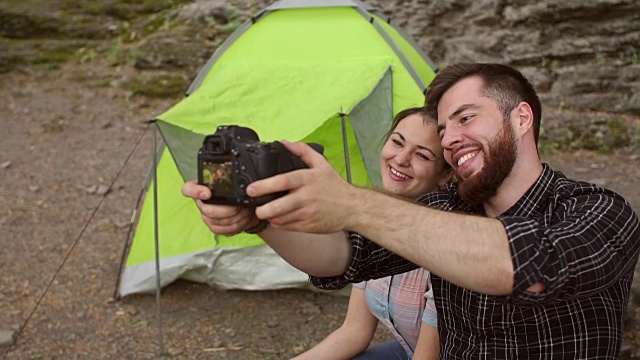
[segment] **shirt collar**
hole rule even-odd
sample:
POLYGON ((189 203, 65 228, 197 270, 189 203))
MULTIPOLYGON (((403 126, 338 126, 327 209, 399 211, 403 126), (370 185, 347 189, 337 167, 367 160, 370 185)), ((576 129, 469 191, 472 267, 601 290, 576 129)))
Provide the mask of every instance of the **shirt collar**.
POLYGON ((543 163, 543 171, 537 180, 517 202, 510 208, 501 215, 515 216, 533 218, 537 218, 544 214, 547 204, 547 200, 553 191, 553 185, 558 176, 556 172, 552 170, 548 164, 543 163))

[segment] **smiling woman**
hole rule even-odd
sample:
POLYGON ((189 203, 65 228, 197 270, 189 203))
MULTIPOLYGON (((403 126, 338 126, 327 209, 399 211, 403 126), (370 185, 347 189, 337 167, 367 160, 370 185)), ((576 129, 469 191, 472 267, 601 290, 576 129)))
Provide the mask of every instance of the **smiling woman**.
MULTIPOLYGON (((439 359, 439 340, 437 330, 437 316, 430 283, 429 272, 421 267, 410 272, 354 284, 346 316, 343 325, 314 347, 296 358, 298 360, 319 358, 368 360, 381 359, 439 359), (392 333, 394 339, 380 344, 369 346, 379 321, 392 333)), ((424 107, 404 109, 397 114, 384 139, 385 143, 380 154, 380 163, 382 182, 385 191, 408 200, 413 200, 426 193, 436 190, 451 179, 452 170, 445 161, 437 130, 437 122, 435 116, 430 115, 424 107)))
POLYGON ((427 114, 424 108, 411 108, 398 113, 390 131, 380 156, 380 162, 383 186, 387 192, 409 198, 415 198, 435 189, 440 185, 444 184, 448 179, 447 173, 450 168, 443 158, 443 150, 436 130, 437 124, 435 118, 427 114))

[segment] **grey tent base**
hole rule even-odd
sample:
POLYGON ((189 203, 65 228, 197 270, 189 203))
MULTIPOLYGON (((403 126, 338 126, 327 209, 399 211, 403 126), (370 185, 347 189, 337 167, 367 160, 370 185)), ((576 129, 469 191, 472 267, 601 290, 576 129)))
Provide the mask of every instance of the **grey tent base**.
MULTIPOLYGON (((162 273, 161 282, 163 287, 179 279, 183 279, 201 283, 206 283, 221 289, 262 290, 270 290, 290 288, 307 289, 317 289, 309 283, 307 275, 288 264, 267 245, 242 248, 216 248, 194 253, 188 255, 161 259, 162 273)), ((124 270, 125 274, 119 288, 119 292, 123 297, 134 293, 152 293, 157 290, 155 262, 148 262, 139 265, 128 267, 124 270)))

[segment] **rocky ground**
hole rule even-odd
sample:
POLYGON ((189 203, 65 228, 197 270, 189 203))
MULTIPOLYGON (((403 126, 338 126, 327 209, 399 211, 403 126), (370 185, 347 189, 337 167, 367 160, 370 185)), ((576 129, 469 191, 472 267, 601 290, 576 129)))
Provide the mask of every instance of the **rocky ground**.
MULTIPOLYGON (((152 295, 131 296, 118 302, 112 300, 122 250, 132 212, 151 159, 151 133, 144 122, 176 103, 176 98, 159 99, 133 95, 119 86, 130 75, 126 69, 98 65, 69 64, 54 70, 28 66, 3 75, 0 79, 0 172, 2 180, 0 184, 0 265, 0 335, 4 337, 0 352, 6 359, 101 358, 137 359, 156 358, 160 352, 156 298, 152 295)), ((162 341, 167 354, 174 358, 267 359, 287 358, 310 346, 341 323, 347 304, 346 297, 296 290, 260 292, 222 291, 199 284, 179 282, 165 289, 160 300, 162 341)), ((637 209, 640 205, 640 158, 636 148, 626 148, 607 154, 584 150, 559 152, 547 146, 542 158, 569 175, 599 183, 622 193, 637 209)), ((634 316, 628 325, 626 353, 638 356, 639 307, 632 301, 631 311, 634 316)), ((562 113, 552 108, 548 114, 550 124, 562 113)), ((638 118, 624 117, 626 124, 637 126, 638 118)), ((586 116, 618 116, 609 114, 582 114, 586 116)), ((377 340, 387 337, 382 331, 377 340)))

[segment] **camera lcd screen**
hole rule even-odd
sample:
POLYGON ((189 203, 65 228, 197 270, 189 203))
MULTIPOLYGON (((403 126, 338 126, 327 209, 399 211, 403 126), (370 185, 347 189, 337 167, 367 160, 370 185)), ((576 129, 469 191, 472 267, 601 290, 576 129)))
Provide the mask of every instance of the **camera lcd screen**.
POLYGON ((209 187, 215 196, 228 196, 234 194, 233 181, 232 175, 233 169, 231 161, 224 162, 220 163, 218 162, 204 161, 202 165, 202 175, 203 183, 209 187))

